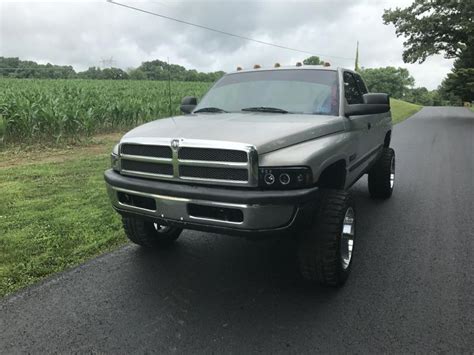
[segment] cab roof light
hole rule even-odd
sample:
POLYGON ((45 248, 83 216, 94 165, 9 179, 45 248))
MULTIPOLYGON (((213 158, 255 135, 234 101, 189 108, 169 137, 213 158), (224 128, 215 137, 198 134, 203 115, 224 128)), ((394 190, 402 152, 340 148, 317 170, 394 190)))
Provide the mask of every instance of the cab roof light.
POLYGON ((255 64, 253 68, 254 69, 259 69, 262 67, 258 64, 255 64))
POLYGON ((296 65, 296 67, 301 67, 302 65, 302 63, 301 62, 297 62, 296 65))
POLYGON ((328 62, 324 62, 323 66, 326 67, 330 67, 330 63, 328 62))
POLYGON ((243 68, 239 66, 235 69, 238 71, 241 71, 243 68))
POLYGON ((280 68, 281 67, 280 63, 275 63, 274 66, 276 68, 280 68))

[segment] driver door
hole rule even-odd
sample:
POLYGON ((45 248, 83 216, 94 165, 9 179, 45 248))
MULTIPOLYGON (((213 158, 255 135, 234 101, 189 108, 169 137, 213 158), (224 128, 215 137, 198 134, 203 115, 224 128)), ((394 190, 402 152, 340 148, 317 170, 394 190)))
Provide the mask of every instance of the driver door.
MULTIPOLYGON (((349 159, 348 173, 351 183, 360 176, 362 172, 366 169, 370 159, 366 159, 370 152, 371 144, 369 132, 371 128, 370 115, 359 115, 348 117, 350 130, 354 139, 353 150, 350 154, 349 159)), ((344 90, 344 94, 347 105, 363 103, 363 95, 352 72, 346 71, 343 74, 344 90)))

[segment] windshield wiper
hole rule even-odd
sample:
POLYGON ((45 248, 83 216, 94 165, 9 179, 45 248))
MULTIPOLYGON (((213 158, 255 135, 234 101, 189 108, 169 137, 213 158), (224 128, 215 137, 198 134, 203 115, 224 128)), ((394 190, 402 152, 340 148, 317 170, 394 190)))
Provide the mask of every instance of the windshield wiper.
POLYGON ((194 113, 204 112, 221 113, 225 113, 229 111, 227 111, 217 107, 205 107, 200 109, 199 109, 193 112, 194 113))
POLYGON ((266 107, 262 106, 260 107, 254 107, 244 108, 240 111, 260 112, 281 113, 288 113, 290 112, 283 109, 271 107, 266 107))

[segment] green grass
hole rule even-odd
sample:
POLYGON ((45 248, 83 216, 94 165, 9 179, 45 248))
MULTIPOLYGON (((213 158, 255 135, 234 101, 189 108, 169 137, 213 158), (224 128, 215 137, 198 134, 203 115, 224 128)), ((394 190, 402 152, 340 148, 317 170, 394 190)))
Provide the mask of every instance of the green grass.
POLYGON ((390 100, 393 123, 394 125, 403 121, 420 110, 421 110, 422 106, 391 98, 390 100))
POLYGON ((120 223, 119 217, 112 209, 107 196, 103 179, 103 172, 109 165, 109 153, 113 144, 111 140, 95 146, 41 152, 18 152, 12 159, 7 151, 0 154, 0 195, 3 199, 0 208, 0 297, 5 295, 42 279, 51 274, 80 263, 126 242, 120 223))

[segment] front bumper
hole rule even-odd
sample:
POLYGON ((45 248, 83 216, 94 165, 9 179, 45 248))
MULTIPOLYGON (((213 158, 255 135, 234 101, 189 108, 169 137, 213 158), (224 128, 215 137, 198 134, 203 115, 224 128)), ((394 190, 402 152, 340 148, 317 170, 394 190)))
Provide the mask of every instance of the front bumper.
POLYGON ((294 225, 297 218, 301 218, 308 206, 313 205, 318 195, 318 188, 314 187, 307 189, 280 191, 266 191, 208 187, 204 186, 188 185, 123 176, 112 170, 107 170, 104 175, 109 196, 115 209, 123 215, 134 215, 150 219, 162 224, 175 225, 183 228, 227 232, 233 231, 256 232, 284 230, 294 225), (150 204, 137 206, 130 202, 135 197, 153 202, 150 204), (124 201, 123 196, 133 197, 124 201))

